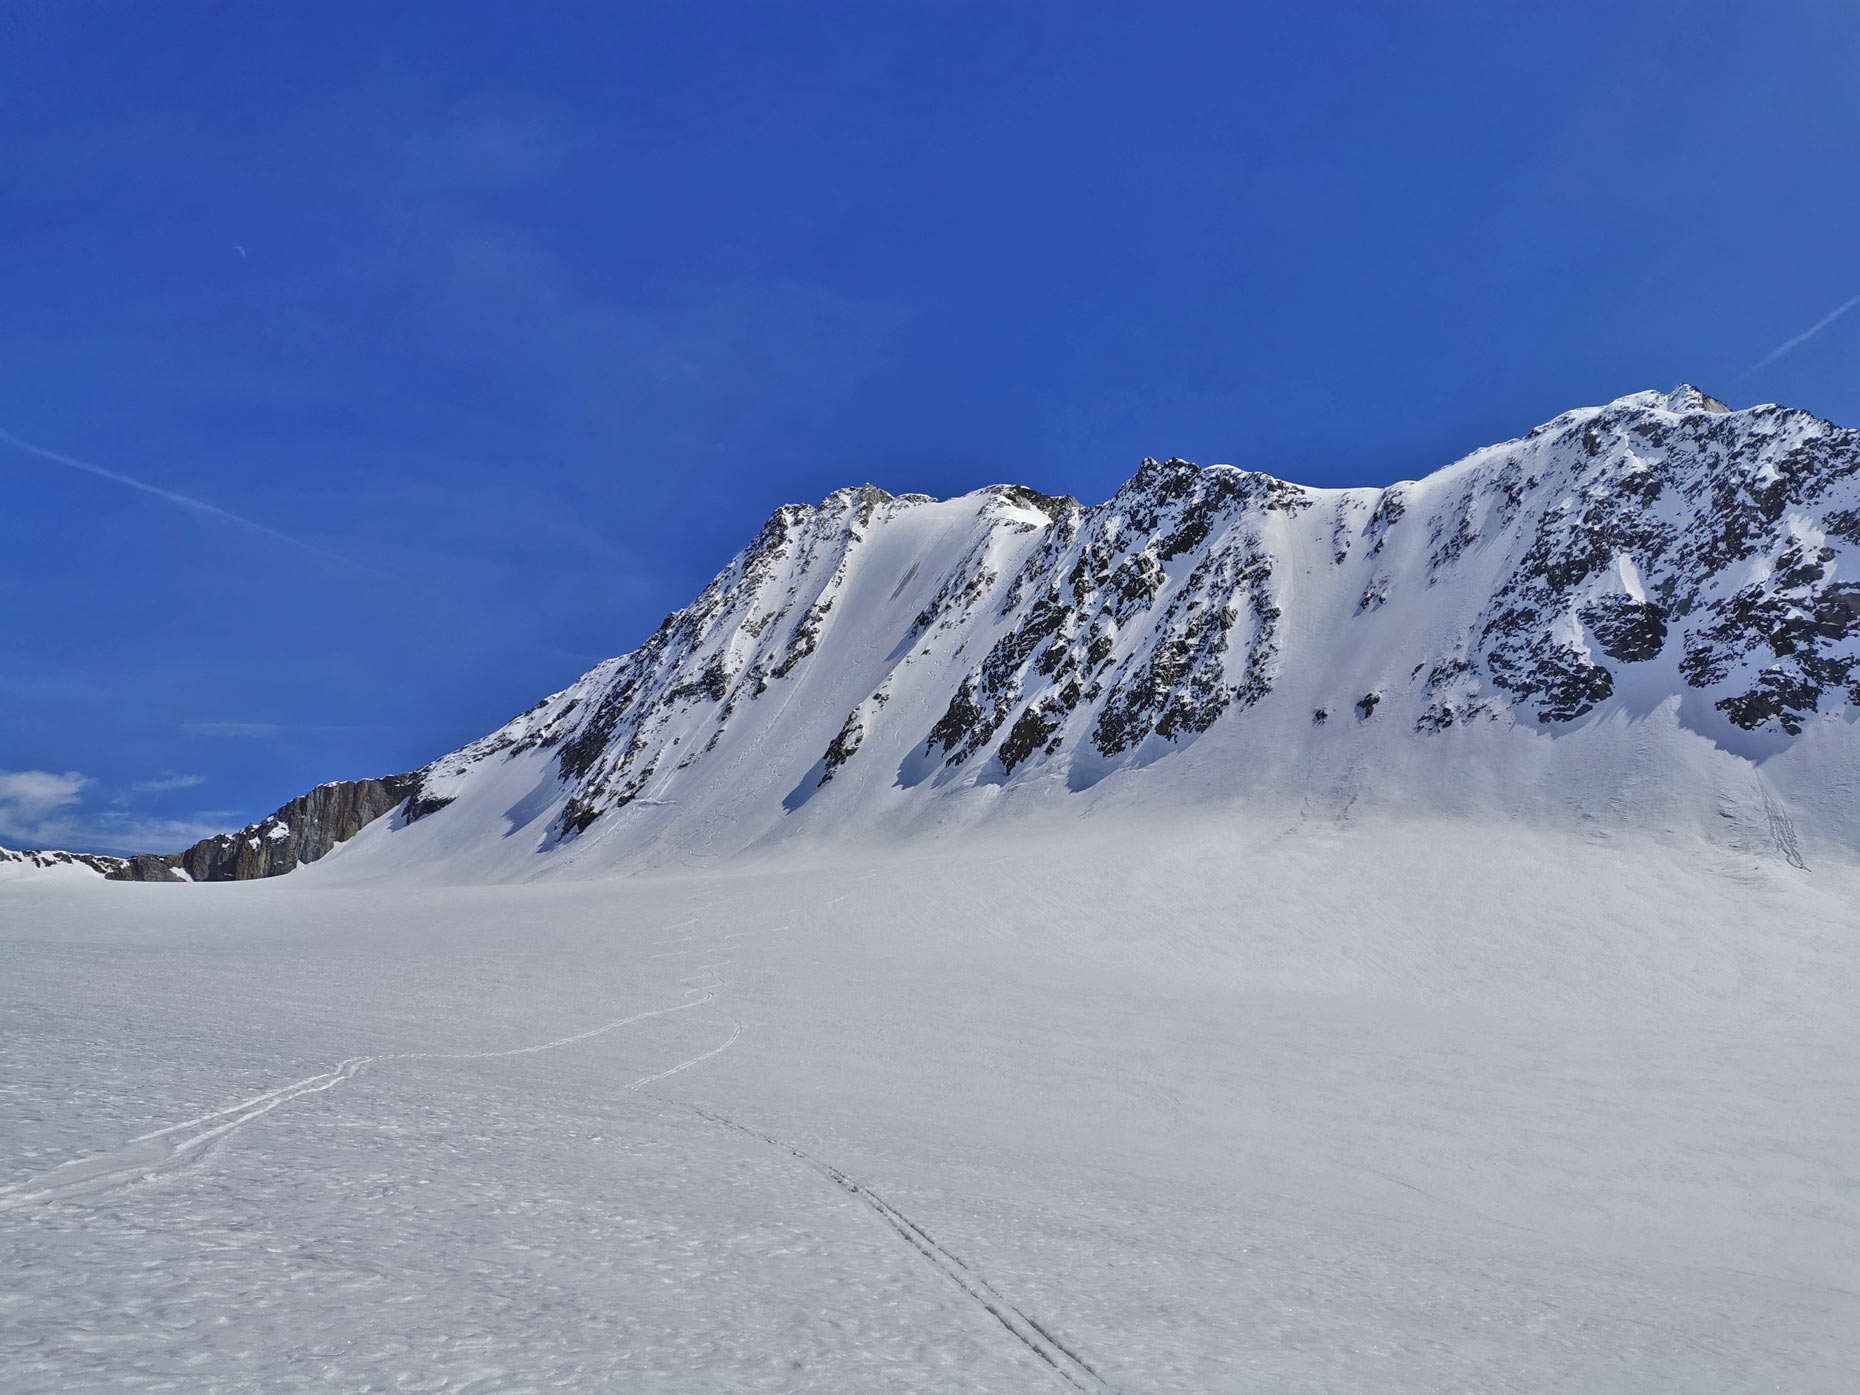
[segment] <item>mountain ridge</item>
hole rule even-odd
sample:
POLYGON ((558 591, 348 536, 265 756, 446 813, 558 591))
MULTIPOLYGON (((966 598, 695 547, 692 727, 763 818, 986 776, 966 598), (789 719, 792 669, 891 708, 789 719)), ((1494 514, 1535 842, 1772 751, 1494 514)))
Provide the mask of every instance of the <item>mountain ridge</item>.
MULTIPOLYGON (((1102 505, 1001 484, 948 500, 858 486, 775 511, 748 546, 636 650, 606 662, 489 735, 377 789, 333 822, 285 811, 226 840, 289 842, 292 866, 319 859, 365 826, 377 848, 412 827, 455 827, 430 853, 485 843, 515 876, 596 839, 611 867, 725 854, 806 824, 820 830, 918 826, 911 800, 959 823, 997 795, 1053 787, 1075 795, 1188 752, 1213 732, 1234 786, 1289 799, 1298 783, 1348 783, 1374 767, 1384 796, 1428 759, 1399 743, 1491 729, 1562 736, 1614 712, 1671 726, 1675 752, 1695 737, 1754 770, 1818 727, 1845 752, 1860 680, 1860 434, 1775 404, 1736 410, 1685 384, 1572 411, 1421 477, 1380 488, 1318 489, 1232 466, 1149 460, 1102 505), (1323 754, 1324 733, 1352 729, 1377 749, 1349 758, 1323 754), (356 824, 358 810, 396 797, 356 824)), ((1542 758, 1521 735, 1501 764, 1542 758)), ((246 852, 218 863, 290 870, 246 852)), ((1803 787, 1803 799, 1831 807, 1832 789, 1803 787)), ((1603 792, 1611 777, 1589 770, 1579 782, 1603 792)))

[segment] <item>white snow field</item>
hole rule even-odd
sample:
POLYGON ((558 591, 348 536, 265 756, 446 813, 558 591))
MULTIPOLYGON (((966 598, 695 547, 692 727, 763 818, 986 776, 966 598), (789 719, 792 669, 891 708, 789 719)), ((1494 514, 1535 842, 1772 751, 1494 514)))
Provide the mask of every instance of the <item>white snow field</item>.
POLYGON ((358 881, 368 838, 282 880, 216 885, 137 885, 49 875, 0 885, 0 1384, 9 1391, 1220 1392, 1853 1391, 1860 1366, 1860 871, 1832 855, 1799 869, 1775 849, 1479 820, 1091 814, 1082 807, 987 835, 607 879, 490 885, 358 881))

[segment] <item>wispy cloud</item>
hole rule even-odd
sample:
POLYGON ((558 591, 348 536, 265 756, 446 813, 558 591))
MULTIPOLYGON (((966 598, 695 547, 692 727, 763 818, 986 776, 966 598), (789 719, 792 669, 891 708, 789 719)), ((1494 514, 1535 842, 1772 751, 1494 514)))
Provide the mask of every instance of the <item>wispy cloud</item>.
POLYGON ((112 803, 121 806, 128 805, 147 795, 159 794, 196 787, 206 783, 206 777, 198 774, 173 774, 133 782, 119 791, 112 799, 112 803))
POLYGON ((137 794, 154 793, 196 787, 206 782, 206 777, 198 774, 175 774, 134 782, 130 787, 131 792, 137 794))
POLYGON ((1804 331, 1779 345, 1764 357, 1743 371, 1739 378, 1751 376, 1813 338, 1848 312, 1860 304, 1860 295, 1855 295, 1804 331))
POLYGON ((278 530, 203 500, 155 485, 115 470, 43 447, 0 428, 0 442, 28 455, 137 490, 175 505, 336 564, 379 577, 397 580, 379 569, 278 530))
POLYGON ((375 724, 322 724, 222 721, 180 723, 179 730, 187 735, 235 739, 266 740, 287 736, 317 733, 393 732, 406 729, 398 726, 375 724))
MULTIPOLYGON (((84 792, 97 782, 78 772, 0 771, 0 845, 121 853, 174 851, 235 826, 233 814, 204 813, 185 818, 164 818, 134 814, 120 808, 90 812, 80 808, 84 792)), ((179 776, 140 782, 129 788, 147 790, 187 788, 204 782, 201 776, 179 776)))
POLYGON ((83 790, 94 781, 78 772, 19 771, 0 771, 0 837, 31 840, 48 818, 77 804, 83 790))

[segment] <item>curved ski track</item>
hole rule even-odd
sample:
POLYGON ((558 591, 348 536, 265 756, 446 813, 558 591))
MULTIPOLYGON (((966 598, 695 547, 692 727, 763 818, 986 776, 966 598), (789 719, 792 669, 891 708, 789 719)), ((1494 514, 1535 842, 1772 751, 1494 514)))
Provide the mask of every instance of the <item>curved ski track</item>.
MULTIPOLYGON (((689 1001, 630 1015, 581 1032, 515 1048, 467 1052, 405 1052, 347 1058, 332 1069, 252 1097, 237 1104, 135 1137, 121 1149, 64 1163, 44 1174, 0 1188, 0 1212, 80 1197, 155 1178, 183 1167, 212 1143, 295 1099, 332 1089, 371 1065, 414 1060, 477 1061, 516 1057, 567 1047, 635 1023, 709 1005, 726 983, 716 971, 732 961, 708 945, 653 953, 652 960, 704 953, 712 957, 680 982, 689 1001)), ((865 1206, 960 1292, 974 1302, 1065 1385, 1080 1392, 1114 1391, 1088 1362, 1039 1321, 1020 1309, 910 1218, 869 1187, 795 1145, 688 1101, 674 1101, 643 1089, 718 1056, 735 1044, 745 1029, 735 1016, 724 1012, 732 1031, 722 1043, 660 1072, 641 1077, 623 1088, 673 1105, 681 1104, 708 1122, 732 1130, 795 1159, 865 1206)), ((789 911, 780 924, 763 931, 730 933, 728 942, 791 929, 795 913, 789 911)), ((695 933, 660 944, 676 944, 697 940, 695 933)), ((670 928, 679 929, 700 923, 695 916, 670 928)))
MULTIPOLYGON (((636 1013, 578 1033, 515 1048, 466 1052, 405 1052, 347 1058, 331 1070, 279 1087, 225 1108, 133 1138, 120 1150, 69 1161, 47 1172, 0 1189, 0 1212, 93 1194, 135 1182, 150 1180, 186 1165, 210 1143, 303 1096, 326 1091, 354 1077, 362 1068, 391 1062, 423 1060, 477 1061, 524 1056, 573 1045, 636 1023, 711 1004, 723 982, 712 972, 709 983, 701 983, 703 973, 730 961, 723 958, 682 980, 689 1001, 636 1013)), ((733 1031, 722 1045, 627 1086, 628 1091, 670 1076, 723 1052, 741 1036, 742 1024, 730 1015, 733 1031)))

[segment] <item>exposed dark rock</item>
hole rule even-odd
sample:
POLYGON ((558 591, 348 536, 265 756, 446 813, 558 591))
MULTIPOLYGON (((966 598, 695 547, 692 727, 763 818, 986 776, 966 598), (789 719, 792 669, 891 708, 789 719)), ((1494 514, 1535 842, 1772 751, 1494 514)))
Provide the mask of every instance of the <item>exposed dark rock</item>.
POLYGON ((592 800, 577 796, 570 800, 560 817, 559 828, 564 836, 580 835, 600 816, 601 810, 592 800))
POLYGON ((1659 607, 1624 596, 1610 596, 1591 603, 1580 612, 1580 617, 1609 656, 1621 662, 1643 662, 1657 657, 1665 645, 1667 630, 1665 615, 1659 607))
POLYGON ((926 740, 930 749, 941 748, 948 753, 953 763, 960 763, 977 744, 977 733, 983 730, 984 713, 977 700, 976 682, 971 678, 958 687, 943 715, 932 728, 926 740))
POLYGON ((1051 519, 1056 520, 1081 508, 1080 502, 1070 495, 1052 496, 1019 485, 997 485, 988 487, 988 492, 1011 504, 1044 513, 1051 519))
POLYGON ((1371 550, 1372 555, 1382 553, 1388 530, 1401 520, 1406 511, 1406 503, 1400 485, 1383 491, 1364 530, 1364 537, 1372 543, 1371 550))
POLYGON ((419 787, 418 774, 326 783, 287 803, 265 820, 237 832, 208 838, 169 858, 142 857, 129 860, 124 867, 107 875, 116 880, 162 880, 161 870, 177 868, 194 882, 241 880, 280 875, 322 857, 380 816, 391 811, 419 787))
POLYGON ((1059 727, 1058 721, 1048 716, 1036 704, 1022 713, 997 751, 1005 770, 1010 772, 1036 750, 1043 746, 1059 727))
POLYGON ((123 867, 106 874, 110 879, 141 882, 161 882, 186 880, 182 871, 180 855, 159 855, 141 854, 127 859, 123 867))
POLYGON ((855 709, 848 717, 840 730, 828 747, 823 758, 823 768, 819 783, 824 784, 829 782, 837 771, 857 752, 864 735, 864 726, 860 711, 855 709))

